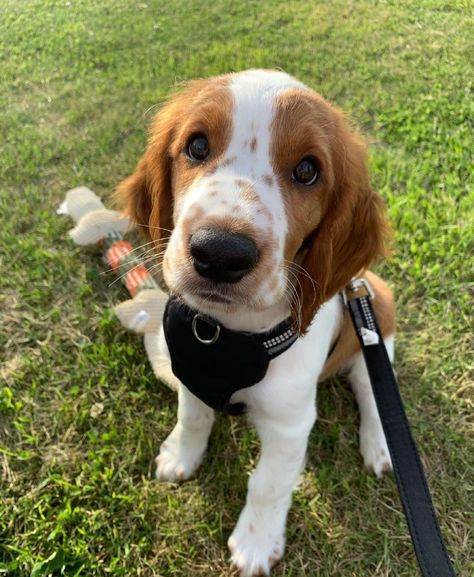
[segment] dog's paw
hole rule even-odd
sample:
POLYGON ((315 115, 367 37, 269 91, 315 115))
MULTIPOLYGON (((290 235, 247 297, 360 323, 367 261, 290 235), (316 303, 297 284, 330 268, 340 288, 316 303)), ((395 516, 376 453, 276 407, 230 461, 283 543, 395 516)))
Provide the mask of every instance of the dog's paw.
POLYGON ((160 448, 160 452, 156 458, 157 469, 156 470, 156 476, 158 480, 175 482, 182 481, 189 479, 201 463, 206 447, 206 443, 199 439, 184 438, 181 432, 176 427, 173 431, 163 443, 160 448))
POLYGON ((241 514, 238 522, 228 541, 228 546, 231 553, 231 562, 233 567, 238 569, 241 577, 247 577, 268 576, 272 566, 282 558, 285 546, 284 522, 282 528, 279 523, 269 517, 265 520, 266 515, 257 517, 246 505, 241 514))
POLYGON ((374 473, 379 479, 384 473, 393 471, 392 463, 384 432, 379 420, 374 420, 363 424, 360 429, 360 451, 363 458, 365 467, 374 473))

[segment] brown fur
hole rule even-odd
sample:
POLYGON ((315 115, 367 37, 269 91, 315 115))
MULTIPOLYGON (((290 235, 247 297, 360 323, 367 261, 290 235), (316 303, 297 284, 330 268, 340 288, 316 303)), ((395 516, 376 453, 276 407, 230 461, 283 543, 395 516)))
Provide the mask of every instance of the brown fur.
POLYGON ((365 142, 350 129, 342 113, 333 107, 317 94, 298 90, 285 92, 278 100, 279 111, 273 127, 273 164, 285 194, 289 227, 285 258, 291 262, 304 244, 308 249, 301 266, 308 274, 300 273, 298 281, 302 310, 301 333, 305 332, 321 304, 345 287, 352 277, 369 266, 372 261, 385 253, 385 242, 389 229, 385 216, 383 200, 371 189, 368 178, 365 142), (312 156, 317 159, 320 170, 320 181, 309 187, 290 181, 291 171, 304 156, 312 156))
POLYGON ((156 116, 152 125, 147 149, 132 175, 123 181, 117 188, 116 196, 121 204, 126 206, 126 211, 135 223, 141 226, 146 235, 157 241, 164 237, 168 237, 173 226, 173 209, 176 199, 173 195, 182 192, 201 173, 211 174, 220 161, 227 147, 231 132, 231 98, 227 88, 227 81, 224 77, 210 80, 197 80, 188 83, 183 91, 172 98, 156 116), (191 136, 201 132, 207 134, 210 140, 211 156, 207 162, 200 164, 193 164, 184 154, 186 144, 191 136), (184 119, 179 124, 177 118, 184 119))

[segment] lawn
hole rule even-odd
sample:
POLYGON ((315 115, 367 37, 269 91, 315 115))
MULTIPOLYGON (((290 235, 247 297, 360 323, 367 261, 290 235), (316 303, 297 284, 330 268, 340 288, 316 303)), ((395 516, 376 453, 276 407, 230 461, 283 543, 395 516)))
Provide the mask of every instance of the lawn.
MULTIPOLYGON (((292 73, 347 111, 371 140, 372 182, 386 199, 395 231, 394 256, 377 267, 393 286, 398 304, 397 366, 403 397, 426 468, 443 532, 460 577, 474 575, 474 478, 472 338, 473 205, 472 138, 473 16, 469 0, 338 1, 230 1, 0 0, 0 316, 1 320, 0 421, 0 574, 14 577, 79 576, 202 577, 229 575, 226 542, 245 498, 246 481, 259 453, 256 435, 243 419, 218 417, 204 465, 194 479, 184 485, 158 484, 153 478, 154 455, 175 422, 175 396, 154 379, 139 337, 124 330, 110 311, 127 294, 109 275, 95 252, 77 249, 66 237, 70 222, 54 213, 66 190, 84 183, 106 198, 122 178, 129 174, 144 147, 147 128, 158 103, 181 80, 252 67, 278 67, 292 73)), ((289 516, 287 553, 274 576, 416 577, 417 568, 392 475, 378 481, 362 469, 357 440, 358 419, 352 394, 344 381, 332 380, 319 388, 319 418, 311 437, 308 464, 289 516)))

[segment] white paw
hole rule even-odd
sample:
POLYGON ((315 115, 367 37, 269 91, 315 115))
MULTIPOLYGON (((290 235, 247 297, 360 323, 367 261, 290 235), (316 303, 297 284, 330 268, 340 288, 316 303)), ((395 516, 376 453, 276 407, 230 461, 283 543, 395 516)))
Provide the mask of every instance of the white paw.
POLYGON ((234 530, 228 541, 228 546, 231 552, 231 560, 232 566, 239 569, 241 577, 269 576, 271 567, 283 556, 285 546, 284 519, 282 524, 270 514, 256 515, 245 505, 234 530))
POLYGON ((379 420, 373 419, 369 421, 362 423, 360 429, 360 451, 364 461, 364 465, 370 470, 379 478, 386 472, 390 472, 393 470, 392 463, 385 436, 379 420))
POLYGON ((172 482, 188 480, 201 463, 206 448, 207 438, 203 440, 198 437, 190 438, 190 435, 184 435, 178 424, 173 431, 163 443, 160 448, 160 452, 156 458, 157 467, 156 474, 157 479, 172 482))

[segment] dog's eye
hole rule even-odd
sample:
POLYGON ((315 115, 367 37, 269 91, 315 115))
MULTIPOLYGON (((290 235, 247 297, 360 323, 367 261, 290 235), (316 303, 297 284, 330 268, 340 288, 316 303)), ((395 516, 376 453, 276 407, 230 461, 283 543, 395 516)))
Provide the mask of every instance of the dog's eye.
POLYGON ((192 160, 201 162, 205 160, 209 155, 210 149, 208 140, 204 134, 199 134, 193 136, 188 143, 187 148, 187 153, 188 157, 192 160))
POLYGON ((318 180, 319 176, 318 168, 315 159, 307 157, 302 159, 293 171, 292 176, 295 181, 301 184, 308 185, 308 186, 314 184, 318 180))

